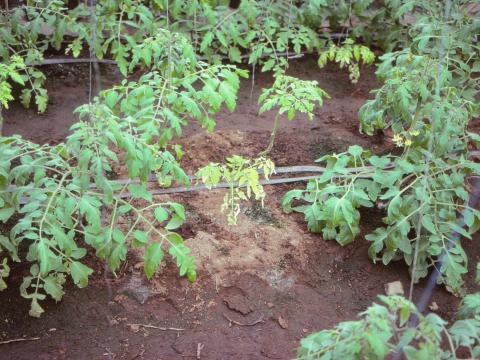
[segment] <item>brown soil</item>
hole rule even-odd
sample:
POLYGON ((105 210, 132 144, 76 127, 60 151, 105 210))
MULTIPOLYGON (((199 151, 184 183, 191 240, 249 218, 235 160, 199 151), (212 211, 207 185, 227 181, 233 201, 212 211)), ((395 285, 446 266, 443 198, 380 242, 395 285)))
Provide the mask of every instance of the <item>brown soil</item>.
MULTIPOLYGON (((255 203, 244 204, 237 226, 229 226, 220 210, 224 191, 181 194, 168 198, 185 204, 187 211, 187 221, 180 231, 197 260, 199 277, 194 285, 179 277, 173 264, 167 261, 151 282, 147 282, 141 272, 142 265, 138 254, 132 253, 116 277, 104 275, 103 266, 92 262, 97 271, 86 289, 77 289, 71 286, 61 303, 45 302, 46 313, 39 320, 28 317, 29 302, 18 294, 22 268, 14 270, 7 289, 1 294, 0 340, 25 337, 41 337, 37 340, 1 345, 1 359, 291 359, 300 339, 311 332, 332 326, 340 321, 354 318, 383 292, 385 283, 398 280, 408 289, 409 278, 406 267, 400 263, 385 267, 371 262, 367 255, 368 244, 362 236, 375 227, 382 215, 379 211, 364 212, 364 230, 355 243, 344 248, 307 232, 302 216, 284 214, 279 205, 282 195, 296 185, 266 186, 267 196, 264 209, 255 203), (163 329, 142 326, 152 325, 163 329)), ((363 69, 360 83, 356 86, 349 83, 347 74, 332 67, 320 71, 312 59, 303 59, 292 66, 292 74, 307 79, 316 79, 332 97, 319 112, 312 123, 302 118, 283 123, 271 156, 278 166, 310 164, 322 154, 343 150, 350 144, 357 143, 381 152, 389 145, 358 134, 357 109, 368 97, 369 90, 377 86, 371 67, 363 69)), ((190 173, 209 162, 222 162, 226 156, 235 154, 254 156, 266 146, 273 121, 272 113, 257 117, 256 99, 262 87, 270 85, 272 80, 268 74, 257 74, 251 98, 251 83, 245 80, 240 93, 238 108, 234 114, 223 112, 218 115, 218 131, 208 135, 193 123, 180 141, 186 154, 181 164, 190 173)), ((71 110, 88 100, 88 78, 83 75, 88 69, 81 67, 65 67, 65 72, 53 71, 48 81, 50 105, 45 115, 40 116, 15 104, 7 113, 6 134, 18 133, 37 142, 58 142, 68 134, 68 128, 75 120, 71 110)), ((451 319, 459 300, 439 288, 431 299, 439 305, 438 315, 451 319)), ((112 71, 103 67, 103 86, 109 86, 119 77, 112 71)), ((478 250, 469 244, 472 255, 472 267, 479 259, 478 250)), ((423 288, 421 284, 416 287, 416 299, 423 288)))

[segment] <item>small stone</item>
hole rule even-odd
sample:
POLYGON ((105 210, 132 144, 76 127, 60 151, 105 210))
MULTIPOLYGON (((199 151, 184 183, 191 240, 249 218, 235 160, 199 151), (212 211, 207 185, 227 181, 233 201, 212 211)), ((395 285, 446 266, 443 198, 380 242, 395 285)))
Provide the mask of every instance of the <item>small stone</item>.
POLYGON ((130 297, 134 299, 140 303, 140 304, 144 304, 153 294, 152 290, 148 287, 151 285, 144 284, 142 278, 134 275, 132 275, 125 286, 121 289, 121 293, 130 297))
POLYGON ((306 334, 307 332, 308 334, 308 329, 304 328, 303 327, 302 332, 306 334))
POLYGON ((140 330, 140 326, 136 324, 130 324, 129 326, 131 331, 135 332, 136 333, 140 330))
POLYGON ((288 321, 281 316, 279 316, 277 320, 278 320, 278 324, 279 324, 281 328, 286 329, 288 329, 288 321))
POLYGON ((404 291, 402 283, 399 281, 395 281, 393 282, 387 283, 385 286, 385 291, 386 295, 404 295, 404 291))
POLYGON ((429 308, 431 311, 435 311, 439 310, 439 306, 438 305, 434 300, 429 307, 429 308))
POLYGON ((267 305, 268 308, 273 308, 274 306, 274 304, 270 302, 268 302, 267 305))
POLYGON ((56 328, 52 328, 47 331, 52 332, 53 332, 57 330, 56 328))
POLYGON ((119 303, 125 302, 124 301, 128 298, 124 295, 121 294, 117 295, 113 298, 114 302, 119 303))

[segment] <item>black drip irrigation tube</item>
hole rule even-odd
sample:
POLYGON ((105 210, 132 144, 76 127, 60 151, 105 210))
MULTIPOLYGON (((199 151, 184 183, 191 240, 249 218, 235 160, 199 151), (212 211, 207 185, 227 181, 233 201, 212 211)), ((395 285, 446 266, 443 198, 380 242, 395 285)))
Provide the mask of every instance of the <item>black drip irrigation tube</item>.
MULTIPOLYGON (((274 174, 287 174, 310 173, 314 173, 318 175, 301 176, 297 177, 277 178, 263 179, 258 182, 262 185, 274 185, 301 182, 315 179, 325 172, 326 168, 318 166, 290 166, 286 167, 279 167, 275 168, 274 174)), ((232 184, 225 182, 219 182, 216 186, 208 187, 206 185, 200 184, 189 186, 166 188, 148 189, 149 193, 153 195, 159 195, 207 190, 229 188, 232 184)), ((373 166, 366 166, 362 167, 355 167, 345 169, 351 174, 362 172, 367 172, 358 178, 371 178, 375 169, 373 166)), ((119 179, 110 181, 111 184, 122 185, 137 184, 141 181, 137 179, 119 179)), ((146 183, 158 183, 159 179, 154 175, 150 175, 146 183)), ((131 194, 127 192, 114 195, 117 198, 130 198, 131 194)), ((16 192, 17 186, 13 185, 0 192, 16 192)), ((29 201, 28 197, 21 197, 20 204, 25 204, 29 201)), ((196 176, 191 175, 187 177, 191 181, 199 180, 196 176)), ((347 177, 348 175, 336 175, 332 177, 333 179, 347 177)), ((92 182, 89 187, 92 191, 98 187, 92 182)), ((384 171, 393 168, 393 164, 385 166, 384 171)), ((234 184, 233 187, 238 187, 238 184, 234 184)), ((28 186, 22 188, 28 190, 28 186)), ((260 175, 264 171, 259 171, 260 175)), ((244 185, 239 187, 246 187, 244 185)))
MULTIPOLYGON (((58 65, 65 64, 73 64, 92 63, 96 64, 117 65, 117 61, 110 59, 99 59, 95 57, 91 56, 88 58, 51 58, 45 59, 39 62, 32 63, 31 65, 34 66, 58 65)), ((277 53, 277 57, 283 57, 289 60, 297 59, 302 58, 307 55, 315 55, 315 52, 304 52, 298 53, 286 52, 277 53)), ((345 35, 341 33, 334 33, 330 35, 330 38, 335 39, 345 38, 345 35)), ((249 59, 250 54, 244 54, 239 57, 243 60, 249 59)), ((229 57, 224 55, 217 55, 222 60, 229 60, 229 57)), ((197 60, 205 61, 209 59, 203 56, 199 56, 197 60)), ((272 55, 264 54, 259 57, 262 59, 268 58, 272 55)), ((94 4, 96 3, 96 0, 89 0, 94 4)))
MULTIPOLYGON (((287 174, 312 173, 317 175, 311 175, 294 177, 262 179, 258 182, 262 185, 275 185, 309 181, 317 178, 327 170, 325 167, 305 165, 296 166, 276 167, 273 174, 287 174)), ((187 186, 183 186, 167 188, 159 188, 147 189, 151 195, 160 195, 218 189, 225 188, 230 188, 231 184, 226 182, 219 182, 216 186, 208 187, 202 184, 187 186)), ((376 167, 370 166, 364 166, 362 167, 353 167, 344 169, 350 174, 362 172, 366 172, 358 178, 372 179, 376 167)), ((138 179, 117 179, 110 180, 110 184, 119 185, 137 184, 142 182, 138 179)), ((114 195, 114 197, 123 199, 132 197, 130 193, 126 192, 114 195)), ((158 183, 159 179, 153 174, 147 178, 147 183, 158 183)), ((0 192, 16 192, 17 186, 12 185, 0 192)), ((395 168, 393 163, 386 165, 382 170, 389 170, 395 168)), ((28 197, 23 197, 19 200, 22 205, 28 203, 28 197)), ((347 177, 350 175, 334 175, 331 179, 338 179, 347 177)), ((200 180, 195 176, 190 174, 187 178, 191 181, 200 180)), ((472 151, 469 156, 480 156, 480 151, 472 151)), ((88 186, 92 191, 98 188, 93 182, 88 186)), ((260 169, 259 174, 264 173, 260 169)), ((238 187, 238 184, 234 184, 234 187, 238 187)), ((247 187, 245 185, 240 187, 247 187)))
MULTIPOLYGON (((455 247, 460 240, 460 234, 454 230, 448 238, 447 249, 443 250, 442 254, 440 255, 440 259, 429 278, 427 284, 420 297, 417 307, 419 311, 423 313, 429 303, 438 279, 440 275, 439 269, 442 267, 451 250, 455 247)), ((462 229, 465 225, 465 215, 469 210, 469 208, 476 208, 477 205, 480 199, 480 178, 473 178, 474 185, 474 189, 469 198, 468 207, 464 209, 457 224, 462 229)))
MULTIPOLYGON (((420 314, 424 313, 430 301, 437 286, 437 282, 440 275, 440 271, 446 259, 449 255, 452 249, 457 245, 460 240, 461 234, 454 230, 448 238, 447 248, 443 250, 439 257, 439 260, 435 266, 433 271, 428 278, 426 286, 422 292, 416 306, 420 314)), ((461 228, 463 228, 465 224, 465 215, 469 208, 476 208, 477 205, 480 199, 480 179, 477 177, 472 177, 474 182, 474 191, 469 195, 468 206, 462 212, 457 224, 461 228)), ((400 347, 393 355, 392 360, 399 360, 403 358, 404 347, 400 347)), ((409 321, 408 326, 411 328, 417 327, 419 320, 417 316, 415 316, 409 321)))
POLYGON ((36 66, 51 65, 70 64, 89 63, 98 63, 114 65, 117 64, 116 61, 108 59, 86 58, 48 58, 50 59, 45 59, 42 61, 38 63, 33 63, 32 65, 36 66))
MULTIPOLYGON (((312 173, 317 175, 302 176, 298 177, 276 178, 265 179, 258 181, 262 185, 274 185, 309 181, 317 178, 327 170, 326 167, 305 165, 296 166, 276 167, 273 174, 287 174, 312 173)), ((224 182, 220 182, 216 186, 208 187, 206 185, 200 184, 189 186, 184 186, 167 188, 147 189, 153 195, 159 195, 207 190, 229 188, 231 184, 224 182)), ((372 179, 376 167, 370 166, 364 166, 362 167, 353 167, 344 169, 350 174, 362 172, 366 172, 358 178, 372 179)), ((122 185, 137 184, 142 182, 138 179, 115 179, 110 181, 111 184, 122 185)), ((154 175, 150 175, 147 180, 147 183, 158 183, 159 179, 154 175)), ((17 186, 12 185, 0 192, 16 192, 17 186)), ((114 196, 124 199, 131 197, 130 193, 125 192, 114 196)), ((473 157, 480 157, 480 151, 472 151, 468 154, 473 157)), ((385 166, 382 170, 389 170, 394 168, 394 164, 390 163, 385 166)), ((28 203, 28 197, 22 197, 19 204, 24 204, 28 203)), ((191 181, 200 180, 195 176, 190 174, 187 178, 191 181)), ((338 179, 347 177, 350 175, 335 175, 331 178, 338 179)), ((88 186, 92 191, 98 188, 93 182, 88 186)), ((261 169, 258 174, 264 174, 261 169)), ((235 183, 233 187, 239 187, 235 183)))
MULTIPOLYGON (((33 63, 30 65, 37 66, 51 65, 70 64, 75 64, 88 63, 112 65, 117 65, 117 61, 109 59, 85 58, 49 58, 43 60, 40 62, 33 63)), ((290 60, 301 58, 310 53, 304 53, 294 54, 284 52, 286 53, 278 53, 277 56, 286 58, 290 60)), ((240 59, 248 59, 250 55, 246 54, 247 55, 241 55, 240 59)), ((221 60, 227 60, 230 58, 226 56, 219 56, 221 60)), ((198 59, 202 61, 209 60, 205 57, 199 57, 198 59)), ((267 58, 270 56, 267 54, 260 57, 261 58, 267 58)), ((137 65, 138 68, 141 65, 137 65)))

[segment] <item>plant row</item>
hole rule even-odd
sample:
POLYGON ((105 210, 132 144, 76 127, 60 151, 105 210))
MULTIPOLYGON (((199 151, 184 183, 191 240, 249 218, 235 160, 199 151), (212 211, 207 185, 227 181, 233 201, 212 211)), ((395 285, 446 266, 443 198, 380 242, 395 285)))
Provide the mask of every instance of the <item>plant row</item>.
MULTIPOLYGON (((195 262, 177 231, 185 219, 184 206, 174 202, 158 202, 149 191, 147 180, 154 174, 160 187, 190 183, 178 162, 183 152, 175 142, 190 121, 197 121, 210 132, 215 128, 215 114, 224 106, 234 112, 241 78, 249 72, 222 61, 245 62, 274 72, 275 82, 259 96, 260 111, 277 110, 270 143, 258 159, 229 158, 226 164, 212 164, 198 171, 198 178, 211 188, 223 180, 231 184, 223 205, 231 225, 236 222, 241 202, 252 197, 262 201, 265 195, 259 180, 262 174, 267 178, 274 172, 274 164, 265 157, 274 145, 280 115, 293 120, 300 111, 313 120, 315 107, 330 97, 316 82, 294 78, 286 74, 290 54, 317 52, 320 66, 331 60, 348 69, 352 82, 358 81, 359 63, 373 63, 373 52, 365 45, 380 46, 388 52, 381 56, 377 72, 382 85, 359 111, 360 130, 369 135, 380 132, 398 146, 392 154, 380 156, 353 144, 345 153, 324 155, 319 161, 325 164, 326 172, 303 188, 287 192, 282 202, 285 212, 303 212, 309 230, 346 246, 360 234, 361 208, 378 207, 384 214, 381 226, 368 235, 370 257, 385 264, 402 259, 409 267, 413 284, 433 270, 440 272, 439 281, 455 294, 461 294, 469 260, 461 242, 451 240, 454 231, 469 239, 480 225, 480 214, 469 201, 469 176, 480 174, 480 168, 468 155, 479 143, 480 137, 468 131, 470 120, 479 114, 478 100, 480 63, 478 37, 480 22, 472 14, 469 1, 384 1, 381 7, 371 1, 242 1, 237 10, 220 1, 98 1, 95 9, 80 5, 70 9, 65 1, 32 1, 23 6, 0 12, 0 103, 5 109, 14 97, 13 82, 21 87, 21 101, 27 106, 34 96, 39 112, 46 109, 45 75, 36 67, 48 49, 63 49, 77 57, 85 50, 97 58, 112 57, 126 78, 138 66, 145 71, 136 81, 124 79, 121 83, 100 93, 92 102, 76 109, 80 119, 65 142, 56 146, 34 144, 17 136, 0 138, 0 221, 9 225, 9 233, 0 234, 0 289, 6 288, 12 262, 26 262, 31 266, 20 288, 22 296, 31 300, 31 316, 40 316, 43 311, 39 302, 48 296, 60 301, 67 278, 83 288, 94 270, 84 261, 90 249, 115 272, 126 258, 129 247, 143 248, 145 275, 152 278, 167 252, 179 268, 179 273, 193 281, 196 277, 195 262), (124 183, 111 181, 119 167, 126 169, 129 180, 124 183), (465 227, 458 225, 459 214, 463 214, 465 227)), ((416 310, 402 299, 385 299, 387 307, 371 310, 375 318, 401 311, 401 327, 416 310)), ((374 347, 383 353, 391 348, 379 343, 374 347)), ((342 328, 335 343, 353 328, 342 328)), ((409 333, 402 346, 420 335, 409 333)), ((371 325, 359 322, 354 329, 371 325)))

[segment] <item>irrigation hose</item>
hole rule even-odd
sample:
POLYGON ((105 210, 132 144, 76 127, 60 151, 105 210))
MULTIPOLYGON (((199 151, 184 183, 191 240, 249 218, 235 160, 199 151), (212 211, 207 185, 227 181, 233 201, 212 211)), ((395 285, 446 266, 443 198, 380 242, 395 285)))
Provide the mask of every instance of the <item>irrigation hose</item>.
MULTIPOLYGON (((318 178, 322 174, 326 172, 327 168, 319 166, 303 165, 296 166, 276 167, 273 174, 287 174, 314 173, 318 175, 281 178, 272 178, 258 181, 262 185, 275 185, 307 181, 318 178)), ((148 191, 153 195, 160 195, 218 189, 225 188, 229 188, 230 184, 226 182, 221 182, 216 185, 211 187, 201 184, 168 188, 149 189, 148 191)), ((331 178, 343 178, 353 174, 363 173, 359 178, 372 179, 376 168, 373 166, 363 166, 361 167, 355 167, 345 168, 345 174, 336 174, 331 178)), ((137 184, 141 182, 139 179, 117 179, 109 181, 113 185, 120 185, 137 184)), ((159 179, 153 174, 147 178, 147 183, 157 183, 159 179)), ((14 184, 1 191, 2 192, 14 192, 18 189, 14 184)), ((131 197, 131 193, 125 192, 115 196, 122 199, 131 197)), ((480 151, 471 151, 469 156, 480 157, 480 151)), ((394 168, 394 163, 389 163, 382 170, 389 170, 394 168)), ((19 200, 22 205, 28 203, 28 197, 23 197, 19 200)), ((189 181, 194 181, 199 180, 194 174, 188 176, 189 181)), ((98 188, 94 183, 90 183, 90 189, 94 190, 98 188)), ((258 173, 263 174, 262 169, 258 173)), ((235 183, 233 187, 239 187, 235 183)))
MULTIPOLYGON (((50 65, 69 64, 94 63, 98 63, 110 65, 117 65, 117 61, 109 59, 85 58, 48 58, 50 59, 45 59, 40 62, 34 63, 31 65, 38 66, 50 65)), ((291 54, 285 53, 278 53, 277 56, 286 58, 290 60, 301 58, 308 53, 291 54)), ((228 56, 218 56, 222 60, 229 60, 228 56)), ((243 55, 239 58, 243 59, 248 59, 249 55, 243 55)), ((209 60, 205 57, 200 57, 197 59, 204 61, 209 60)), ((266 54, 259 57, 261 58, 267 58, 271 55, 266 54)))
MULTIPOLYGON (((176 193, 188 192, 192 192, 204 190, 212 190, 224 188, 230 188, 230 184, 226 182, 219 182, 216 186, 208 187, 206 185, 200 184, 187 187, 180 187, 160 189, 152 189, 148 192, 153 195, 160 195, 176 193)), ((290 183, 307 181, 318 178, 318 175, 313 175, 311 176, 297 177, 262 180, 258 181, 262 185, 273 185, 290 183)), ((122 199, 131 197, 130 193, 127 192, 116 195, 117 198, 122 198, 122 199)), ((233 187, 246 187, 246 185, 239 186, 235 183, 233 187)))
MULTIPOLYGON (((275 168, 275 174, 287 174, 310 173, 316 173, 317 175, 302 176, 298 177, 276 178, 265 179, 258 182, 262 185, 274 185, 298 182, 302 182, 318 178, 320 174, 324 174, 327 169, 319 166, 290 166, 286 167, 279 167, 275 168)), ((221 182, 216 185, 211 187, 201 184, 168 188, 149 189, 148 191, 153 195, 158 195, 178 193, 226 188, 230 188, 230 184, 226 182, 221 182)), ((362 167, 354 167, 345 169, 348 174, 352 174, 356 173, 365 172, 361 177, 366 178, 372 178, 375 168, 372 166, 364 166, 362 167)), ((109 181, 113 185, 123 185, 140 183, 139 179, 119 179, 109 181)), ((122 199, 131 197, 131 193, 125 192, 114 196, 122 199)), ((15 192, 17 187, 12 185, 0 192, 15 192)), ((154 175, 150 175, 147 181, 149 183, 158 182, 158 178, 154 175)), ((28 197, 23 197, 19 200, 21 205, 28 203, 28 197)), ((191 181, 198 180, 197 176, 191 175, 187 178, 191 181)), ((90 189, 94 190, 98 188, 94 183, 90 183, 90 189)), ((383 169, 387 170, 393 168, 393 165, 388 165, 383 169)), ((335 175, 334 178, 341 178, 349 175, 335 175)), ((235 183, 233 187, 239 187, 235 183)), ((258 172, 263 174, 263 171, 258 172)))

